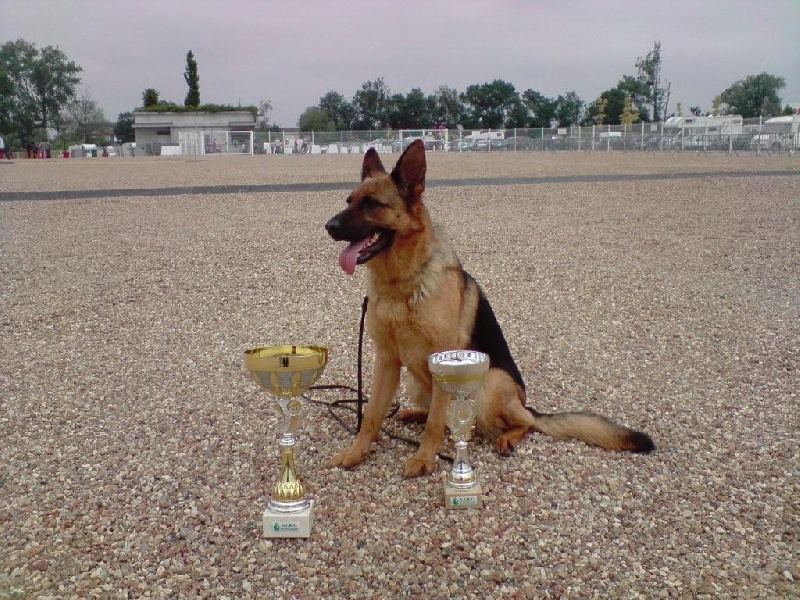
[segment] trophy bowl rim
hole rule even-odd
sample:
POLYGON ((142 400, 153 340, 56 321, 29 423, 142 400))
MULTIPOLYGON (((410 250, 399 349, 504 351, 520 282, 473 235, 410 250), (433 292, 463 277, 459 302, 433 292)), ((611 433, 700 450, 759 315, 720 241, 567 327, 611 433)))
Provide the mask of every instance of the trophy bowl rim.
POLYGON ((328 351, 327 347, 319 345, 291 344, 279 344, 254 347, 245 350, 244 355, 245 366, 249 371, 261 373, 294 372, 301 372, 315 370, 327 365, 328 351), (281 359, 291 355, 292 359, 288 365, 281 359))
POLYGON ((244 352, 244 366, 259 386, 277 396, 288 397, 300 395, 316 383, 327 365, 328 352, 326 347, 318 345, 281 344, 283 345, 263 346, 251 348, 244 352), (291 383, 282 381, 278 377, 290 374, 292 379, 291 383), (293 357, 290 361, 285 361, 286 355, 293 357))
POLYGON ((480 351, 468 349, 455 349, 432 353, 428 358, 428 367, 433 379, 441 388, 450 393, 470 393, 481 385, 490 366, 490 358, 488 354, 480 351), (449 364, 437 362, 437 358, 450 354, 458 354, 467 353, 477 356, 478 360, 474 362, 465 362, 461 364, 449 364))
POLYGON ((490 357, 485 353, 477 350, 465 349, 455 349, 431 353, 428 357, 428 366, 431 373, 434 377, 448 377, 458 378, 462 377, 469 380, 483 376, 490 367, 490 357), (445 364, 437 362, 436 358, 459 353, 468 353, 476 356, 478 360, 474 362, 466 362, 462 364, 445 364), (468 375, 458 375, 469 369, 468 375))

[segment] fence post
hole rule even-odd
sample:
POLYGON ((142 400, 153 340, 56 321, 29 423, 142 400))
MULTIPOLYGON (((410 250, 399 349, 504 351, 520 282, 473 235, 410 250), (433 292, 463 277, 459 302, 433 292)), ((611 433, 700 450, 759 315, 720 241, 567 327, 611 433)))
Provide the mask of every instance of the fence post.
POLYGON ((642 121, 641 124, 640 146, 640 151, 644 152, 644 121, 642 121))

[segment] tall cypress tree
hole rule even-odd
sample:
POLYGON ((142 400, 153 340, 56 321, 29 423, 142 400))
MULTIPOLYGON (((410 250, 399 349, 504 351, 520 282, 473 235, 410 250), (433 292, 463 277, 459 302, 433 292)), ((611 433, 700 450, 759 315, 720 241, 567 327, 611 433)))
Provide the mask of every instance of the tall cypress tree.
POLYGON ((197 69, 197 63, 194 58, 193 52, 189 51, 186 56, 186 68, 184 74, 184 78, 189 87, 189 90, 186 96, 184 105, 187 107, 196 107, 200 105, 199 81, 199 77, 197 69))

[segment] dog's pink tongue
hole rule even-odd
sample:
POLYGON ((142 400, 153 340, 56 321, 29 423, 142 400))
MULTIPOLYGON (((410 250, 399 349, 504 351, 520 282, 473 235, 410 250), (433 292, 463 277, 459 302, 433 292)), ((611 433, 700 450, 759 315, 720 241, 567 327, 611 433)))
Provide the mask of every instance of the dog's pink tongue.
POLYGON ((339 263, 342 269, 351 276, 354 272, 356 267, 358 255, 360 251, 366 244, 369 238, 359 241, 350 243, 341 253, 339 257, 339 263))

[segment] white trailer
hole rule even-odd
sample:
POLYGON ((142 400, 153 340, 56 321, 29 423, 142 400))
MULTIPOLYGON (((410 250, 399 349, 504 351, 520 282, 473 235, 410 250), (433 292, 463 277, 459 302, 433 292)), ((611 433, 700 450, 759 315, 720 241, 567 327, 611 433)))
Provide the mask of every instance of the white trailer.
POLYGON ((800 114, 775 117, 768 119, 762 123, 757 134, 753 136, 751 143, 751 147, 758 150, 767 149, 775 151, 788 150, 792 151, 800 149, 800 114))
POLYGON ((673 147, 705 149, 710 148, 728 148, 732 141, 732 136, 737 136, 743 134, 743 120, 740 115, 706 116, 692 116, 683 117, 670 117, 663 123, 663 134, 673 147))

